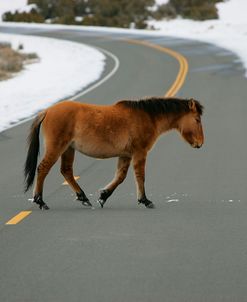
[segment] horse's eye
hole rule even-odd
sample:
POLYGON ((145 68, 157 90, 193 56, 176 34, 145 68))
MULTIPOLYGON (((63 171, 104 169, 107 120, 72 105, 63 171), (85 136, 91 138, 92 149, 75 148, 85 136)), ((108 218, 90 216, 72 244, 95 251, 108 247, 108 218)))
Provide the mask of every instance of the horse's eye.
POLYGON ((200 118, 196 118, 196 122, 199 124, 201 122, 200 118))

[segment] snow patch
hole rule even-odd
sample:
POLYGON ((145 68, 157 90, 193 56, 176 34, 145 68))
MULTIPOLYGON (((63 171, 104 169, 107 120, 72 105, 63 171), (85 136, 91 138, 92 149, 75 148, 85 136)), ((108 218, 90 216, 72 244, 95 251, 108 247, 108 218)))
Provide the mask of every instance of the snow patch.
POLYGON ((174 202, 178 202, 180 200, 178 199, 169 199, 165 202, 169 203, 174 202))
POLYGON ((227 22, 234 24, 244 23, 245 25, 247 22, 247 14, 246 16, 247 5, 246 0, 232 0, 230 1, 221 2, 217 4, 216 4, 218 11, 220 21, 227 22))
POLYGON ((88 46, 77 43, 40 37, 0 34, 0 41, 5 41, 9 42, 16 48, 21 43, 24 47, 24 52, 28 53, 33 52, 37 53, 40 59, 41 63, 37 63, 25 65, 25 69, 13 78, 6 81, 0 81, 0 104, 1 108, 0 113, 0 132, 8 128, 12 125, 23 119, 31 116, 40 110, 58 101, 74 94, 99 79, 104 69, 105 63, 105 56, 97 50, 88 46))

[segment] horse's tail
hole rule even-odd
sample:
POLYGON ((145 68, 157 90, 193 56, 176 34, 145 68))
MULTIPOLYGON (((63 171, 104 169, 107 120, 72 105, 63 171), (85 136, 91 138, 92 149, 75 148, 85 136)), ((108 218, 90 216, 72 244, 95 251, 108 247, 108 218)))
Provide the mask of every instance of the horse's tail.
POLYGON ((25 182, 25 192, 27 192, 29 188, 33 183, 35 176, 39 151, 40 146, 39 137, 40 127, 45 117, 47 111, 43 111, 36 117, 32 124, 28 138, 28 150, 25 164, 24 168, 25 182))

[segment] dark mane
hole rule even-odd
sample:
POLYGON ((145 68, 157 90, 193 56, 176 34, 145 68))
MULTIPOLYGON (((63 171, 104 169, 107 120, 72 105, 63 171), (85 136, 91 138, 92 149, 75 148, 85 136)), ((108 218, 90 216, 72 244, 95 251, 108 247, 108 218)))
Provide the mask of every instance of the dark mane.
POLYGON ((185 113, 190 111, 190 107, 189 106, 191 101, 194 100, 197 111, 201 116, 203 112, 203 107, 197 100, 191 99, 170 98, 162 97, 149 97, 151 98, 146 98, 138 100, 123 100, 116 103, 126 107, 131 108, 135 110, 142 110, 149 114, 153 116, 156 115, 162 114, 177 113, 185 113))

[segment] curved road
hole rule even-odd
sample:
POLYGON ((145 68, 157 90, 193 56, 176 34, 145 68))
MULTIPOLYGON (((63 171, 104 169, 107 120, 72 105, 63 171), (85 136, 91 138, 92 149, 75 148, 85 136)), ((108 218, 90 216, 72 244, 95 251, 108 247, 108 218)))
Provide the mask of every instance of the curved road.
MULTIPOLYGON (((188 146, 173 132, 160 139, 148 157, 146 185, 148 195, 156 204, 156 210, 148 210, 136 204, 134 180, 131 169, 126 180, 109 200, 103 210, 96 205, 94 210, 84 208, 78 203, 73 201, 74 197, 67 186, 62 185, 63 179, 59 172, 59 165, 55 166, 47 179, 45 190, 45 199, 52 210, 43 213, 28 202, 29 195, 22 194, 22 169, 26 154, 25 143, 30 121, 0 133, 0 161, 1 165, 0 182, 1 199, 0 206, 0 301, 16 302, 39 301, 103 302, 120 301, 138 302, 161 301, 191 302, 246 301, 247 256, 246 151, 246 124, 245 117, 247 110, 246 94, 247 90, 243 67, 232 53, 214 46, 194 41, 144 35, 131 35, 69 30, 38 30, 0 27, 0 32, 11 32, 52 37, 86 43, 109 51, 118 57, 120 64, 118 71, 105 83, 78 98, 78 101, 107 104, 122 98, 138 98, 146 95, 165 95, 174 82, 179 70, 178 60, 165 53, 145 45, 130 43, 124 39, 133 39, 172 49, 185 56, 189 64, 189 71, 185 83, 176 95, 184 97, 195 97, 205 105, 204 125, 206 140, 204 147, 198 151, 188 146), (16 225, 5 225, 8 220, 23 210, 32 210, 31 214, 16 225)), ((105 185, 113 176, 116 163, 115 159, 98 161, 84 156, 76 155, 75 173, 92 201, 97 200, 97 189, 105 185)), ((104 77, 114 68, 114 60, 108 56, 104 77)))

